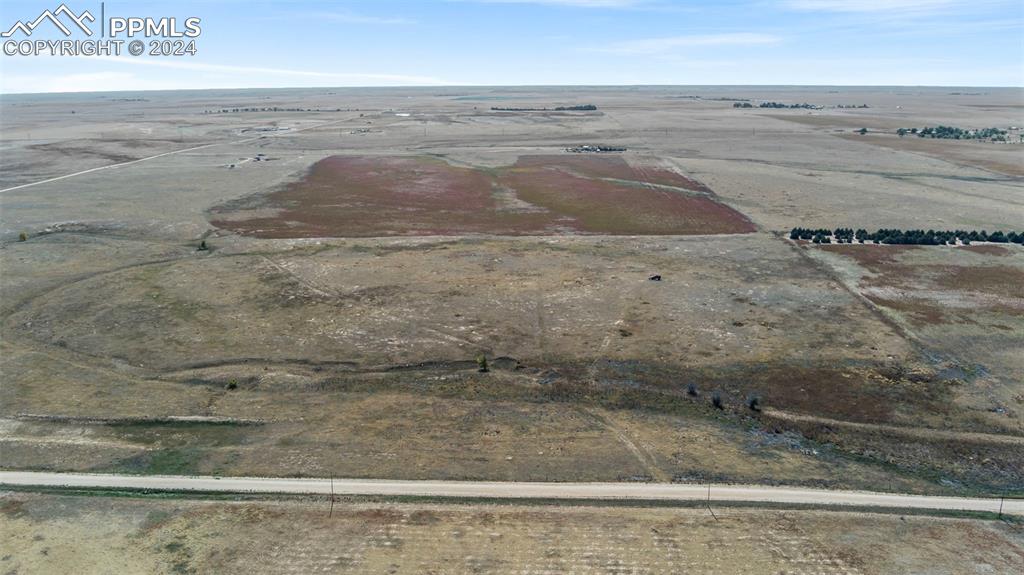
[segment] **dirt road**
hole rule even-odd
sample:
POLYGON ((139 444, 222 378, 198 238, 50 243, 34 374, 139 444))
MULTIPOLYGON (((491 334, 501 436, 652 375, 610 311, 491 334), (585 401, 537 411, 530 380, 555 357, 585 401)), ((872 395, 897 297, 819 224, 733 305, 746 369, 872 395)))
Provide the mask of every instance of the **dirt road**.
POLYGON ((820 424, 834 428, 842 428, 863 431, 872 431, 890 435, 922 439, 957 441, 968 441, 980 443, 993 443, 1014 446, 1024 446, 1024 436, 975 432, 917 427, 911 427, 839 420, 790 412, 771 408, 764 408, 763 414, 769 417, 789 421, 820 424))
POLYGON ((335 124, 349 120, 347 119, 336 120, 290 130, 282 134, 266 134, 235 140, 209 143, 182 149, 174 150, 150 156, 127 161, 97 167, 34 182, 27 183, 6 188, 0 189, 1 193, 49 183, 91 173, 135 164, 159 158, 213 147, 245 143, 258 140, 265 137, 275 137, 281 135, 287 135, 335 124))
MULTIPOLYGON (((633 499, 679 501, 713 501, 786 503, 837 506, 857 506, 998 512, 1002 501, 998 499, 947 497, 780 487, 748 486, 711 486, 710 491, 707 485, 654 483, 525 483, 509 482, 413 481, 360 479, 286 478, 147 476, 0 471, 0 485, 82 488, 149 489, 213 492, 287 494, 325 494, 351 495, 418 496, 485 498, 604 499, 633 499)), ((1002 503, 1002 513, 1024 515, 1024 500, 1007 500, 1002 503)))

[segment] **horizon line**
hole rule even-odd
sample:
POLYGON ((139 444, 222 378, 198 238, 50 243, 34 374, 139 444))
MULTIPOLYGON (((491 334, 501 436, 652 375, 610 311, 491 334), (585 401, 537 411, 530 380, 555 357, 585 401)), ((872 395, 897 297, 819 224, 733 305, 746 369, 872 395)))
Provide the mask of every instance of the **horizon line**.
POLYGON ((220 88, 216 87, 204 88, 135 89, 123 90, 109 90, 50 92, 8 92, 0 91, 0 96, 29 95, 112 94, 114 93, 159 92, 193 92, 216 91, 337 89, 419 89, 466 88, 666 88, 674 87, 711 88, 723 87, 734 88, 915 88, 968 88, 991 89, 1024 89, 1024 85, 986 85, 950 84, 671 84, 667 83, 631 84, 614 84, 569 83, 565 84, 435 84, 427 85, 417 84, 333 86, 329 85, 317 86, 243 87, 220 88))

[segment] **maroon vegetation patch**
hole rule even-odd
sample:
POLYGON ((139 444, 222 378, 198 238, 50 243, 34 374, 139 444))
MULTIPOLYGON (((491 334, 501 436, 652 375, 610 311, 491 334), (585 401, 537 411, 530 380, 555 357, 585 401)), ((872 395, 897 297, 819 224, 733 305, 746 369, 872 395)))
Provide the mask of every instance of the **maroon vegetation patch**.
POLYGON ((1024 298, 1024 271, 1013 266, 933 266, 931 275, 934 279, 935 284, 946 289, 971 291, 1011 298, 1024 298))
POLYGON ((985 255, 1002 256, 1009 256, 1012 252, 1008 247, 990 244, 982 244, 980 245, 959 246, 957 249, 985 255))
POLYGON ((668 169, 633 167, 620 157, 526 156, 513 166, 489 171, 453 166, 439 159, 416 157, 331 156, 316 163, 303 178, 269 194, 213 208, 211 219, 214 225, 248 235, 267 238, 485 234, 506 235, 547 235, 563 233, 641 235, 670 235, 743 233, 755 230, 753 224, 739 212, 717 201, 706 187, 668 169))
MULTIPOLYGON (((874 303, 901 313, 915 325, 974 322, 978 320, 977 312, 992 312, 1014 316, 1024 315, 1024 270, 1010 265, 965 265, 922 263, 914 263, 913 253, 919 250, 965 250, 976 246, 954 248, 905 245, 855 245, 821 245, 821 249, 851 257, 872 274, 861 280, 859 288, 865 296, 874 303), (949 301, 957 301, 959 305, 951 306, 949 301)), ((1000 252, 987 250, 979 252, 988 255, 995 255, 1000 252)), ((977 247, 992 247, 1002 250, 1007 248, 986 245, 977 247)))
POLYGON ((506 185, 515 190, 520 200, 572 217, 572 231, 623 235, 640 234, 672 235, 689 234, 715 234, 753 231, 753 226, 742 214, 706 195, 689 194, 675 190, 643 185, 643 180, 614 180, 585 177, 566 170, 562 166, 522 167, 518 164, 504 173, 501 178, 506 185))
POLYGON ((620 156, 573 155, 569 156, 534 155, 520 157, 514 167, 524 169, 546 168, 572 172, 586 177, 623 180, 675 187, 693 191, 710 193, 710 189, 700 183, 668 169, 640 164, 632 165, 628 163, 620 156))
POLYGON ((900 255, 906 252, 922 249, 915 245, 905 245, 899 244, 893 245, 857 244, 831 244, 818 246, 822 249, 852 258, 860 265, 875 273, 882 273, 885 267, 894 264, 899 261, 900 255))

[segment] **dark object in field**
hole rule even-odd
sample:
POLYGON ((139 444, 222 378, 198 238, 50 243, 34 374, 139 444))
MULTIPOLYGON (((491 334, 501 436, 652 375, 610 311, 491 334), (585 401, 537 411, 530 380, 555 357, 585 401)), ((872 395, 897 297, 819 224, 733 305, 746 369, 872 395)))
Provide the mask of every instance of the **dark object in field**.
POLYGON ((648 278, 650 282, 651 281, 660 281, 662 280, 662 276, 660 275, 653 275, 648 278))
POLYGON ((205 240, 202 240, 199 245, 197 249, 197 251, 207 251, 210 249, 209 248, 205 240))
POLYGON ((712 396, 711 401, 713 406, 720 410, 724 409, 721 396, 717 391, 712 396))
POLYGON ((698 397, 698 390, 696 384, 690 382, 687 386, 687 390, 686 392, 688 396, 694 397, 698 397))
POLYGON ((747 399, 747 407, 752 411, 756 412, 760 412, 761 410, 759 397, 755 396, 752 396, 747 399))
POLYGON ((488 362, 485 355, 480 354, 476 359, 478 366, 478 372, 483 373, 489 372, 488 362))
POLYGON ((236 390, 238 386, 238 385, 236 380, 231 380, 227 383, 226 388, 228 390, 236 390))
POLYGON ((596 153, 619 152, 623 152, 627 150, 627 147, 600 145, 582 145, 573 147, 566 148, 566 152, 577 153, 596 153))
POLYGON ((26 233, 22 231, 19 235, 18 240, 19 242, 23 242, 27 241, 28 237, 26 233))

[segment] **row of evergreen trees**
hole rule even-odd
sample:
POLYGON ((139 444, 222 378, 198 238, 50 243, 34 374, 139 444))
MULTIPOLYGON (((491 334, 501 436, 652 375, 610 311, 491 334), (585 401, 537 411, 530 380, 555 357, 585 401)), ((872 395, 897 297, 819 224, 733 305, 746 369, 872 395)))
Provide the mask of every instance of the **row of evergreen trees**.
POLYGON ((797 227, 792 229, 789 235, 791 240, 806 240, 815 243, 848 243, 901 244, 924 245, 954 245, 958 243, 969 245, 974 242, 1012 243, 1024 245, 1024 232, 1009 232, 997 231, 989 233, 984 230, 979 231, 954 230, 916 230, 880 229, 872 233, 864 229, 838 228, 831 230, 822 228, 818 229, 810 229, 797 227))

